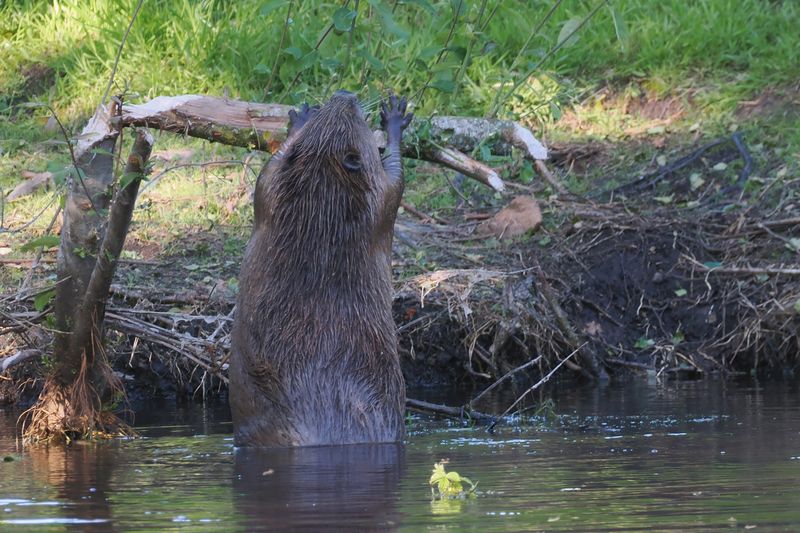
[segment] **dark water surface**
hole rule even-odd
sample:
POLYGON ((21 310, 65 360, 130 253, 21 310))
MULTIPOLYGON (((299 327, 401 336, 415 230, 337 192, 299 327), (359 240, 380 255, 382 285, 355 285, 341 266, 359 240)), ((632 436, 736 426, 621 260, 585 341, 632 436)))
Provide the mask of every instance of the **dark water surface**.
POLYGON ((682 383, 656 387, 639 382, 601 389, 560 391, 555 397, 556 420, 543 425, 541 419, 523 427, 501 427, 493 437, 484 430, 420 418, 413 419, 405 446, 351 446, 270 451, 234 450, 226 408, 153 408, 137 417, 137 427, 144 438, 107 443, 18 449, 13 435, 17 412, 0 410, 0 455, 16 454, 17 460, 0 463, 0 531, 123 531, 149 529, 160 531, 254 531, 258 530, 551 531, 800 531, 800 392, 796 385, 766 384, 682 383), (432 502, 427 484, 433 463, 448 457, 448 468, 479 482, 480 495, 475 499, 432 502))

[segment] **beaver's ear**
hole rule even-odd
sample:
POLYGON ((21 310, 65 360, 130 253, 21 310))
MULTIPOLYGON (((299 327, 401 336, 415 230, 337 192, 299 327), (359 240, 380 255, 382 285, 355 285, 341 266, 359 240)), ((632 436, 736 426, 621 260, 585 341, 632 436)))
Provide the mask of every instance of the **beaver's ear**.
POLYGON ((356 153, 349 153, 342 159, 342 166, 347 170, 351 172, 357 172, 361 170, 362 166, 360 155, 356 153))

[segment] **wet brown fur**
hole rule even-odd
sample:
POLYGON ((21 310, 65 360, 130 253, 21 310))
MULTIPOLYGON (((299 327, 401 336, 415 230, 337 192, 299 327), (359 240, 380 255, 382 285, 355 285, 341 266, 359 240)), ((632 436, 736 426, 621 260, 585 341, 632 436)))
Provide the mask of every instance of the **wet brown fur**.
POLYGON ((398 155, 383 164, 374 138, 353 95, 338 93, 300 128, 293 129, 280 151, 262 171, 256 184, 254 230, 242 262, 230 368, 230 395, 236 445, 291 446, 398 441, 404 436, 405 389, 398 358, 395 328, 392 316, 391 253, 393 226, 403 188, 398 155), (360 170, 352 171, 352 160, 360 161, 360 170))

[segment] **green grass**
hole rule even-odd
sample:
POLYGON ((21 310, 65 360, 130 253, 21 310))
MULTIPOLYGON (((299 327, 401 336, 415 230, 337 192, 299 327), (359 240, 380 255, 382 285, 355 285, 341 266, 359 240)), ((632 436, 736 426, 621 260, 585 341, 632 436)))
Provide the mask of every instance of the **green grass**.
MULTIPOLYGON (((455 112, 481 116, 490 109, 498 84, 516 80, 556 44, 561 27, 570 19, 583 19, 599 0, 565 0, 524 50, 533 25, 545 15, 552 0, 523 2, 479 1, 361 2, 352 32, 333 29, 315 53, 315 45, 332 22, 340 4, 320 1, 293 3, 292 19, 281 51, 279 44, 289 2, 259 0, 227 1, 147 0, 133 28, 121 59, 117 81, 143 97, 188 92, 221 93, 226 87, 233 96, 247 99, 295 102, 321 99, 334 88, 345 87, 371 96, 390 87, 404 94, 416 94, 432 76, 431 85, 415 102, 422 112, 455 112), (454 24, 455 8, 461 4, 460 16, 454 24), (448 49, 437 64, 438 55, 447 43, 448 49), (263 94, 271 78, 271 95, 263 94), (468 65, 461 71, 468 50, 468 65)), ((610 9, 604 7, 579 31, 577 41, 568 43, 541 66, 543 70, 584 87, 602 80, 652 79, 667 92, 702 78, 722 92, 729 92, 731 79, 738 94, 792 81, 800 70, 800 32, 795 31, 800 9, 796 2, 769 2, 765 0, 662 0, 658 1, 616 0, 612 2, 627 28, 619 40, 610 9)), ((0 93, 7 104, 26 95, 22 69, 33 62, 48 65, 56 72, 55 86, 42 96, 68 118, 89 113, 103 92, 134 2, 129 0, 62 0, 54 2, 7 1, 0 10, 0 93)), ((511 112, 511 101, 500 112, 511 112)))

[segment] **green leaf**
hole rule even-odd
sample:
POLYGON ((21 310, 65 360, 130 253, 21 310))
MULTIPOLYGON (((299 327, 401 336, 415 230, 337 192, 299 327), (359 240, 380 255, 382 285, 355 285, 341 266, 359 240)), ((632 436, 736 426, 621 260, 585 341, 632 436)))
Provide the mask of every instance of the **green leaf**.
POLYGON ((129 185, 135 181, 140 180, 143 174, 136 172, 126 172, 120 177, 119 181, 119 185, 120 189, 125 189, 129 185))
POLYGON ((794 304, 794 306, 793 307, 796 313, 800 314, 800 299, 798 299, 794 304))
POLYGON ((34 307, 37 312, 41 312, 48 306, 55 296, 55 288, 50 290, 39 294, 34 298, 34 307))
POLYGON ((319 55, 319 50, 313 50, 301 59, 298 64, 298 71, 303 71, 307 69, 317 62, 319 55))
POLYGON ((341 61, 335 58, 332 57, 324 59, 320 62, 320 66, 330 71, 336 71, 341 65, 341 61))
POLYGON ((441 79, 443 80, 436 80, 430 83, 428 86, 444 93, 450 93, 454 92, 455 87, 455 83, 451 80, 441 79))
POLYGON ((438 483, 441 479, 447 477, 442 463, 434 463, 434 467, 429 483, 431 485, 438 483))
POLYGON ((408 39, 409 35, 408 31, 398 25, 394 18, 391 10, 385 2, 380 0, 369 0, 369 2, 377 11, 381 19, 382 25, 386 31, 394 35, 405 42, 408 39))
POLYGON ((692 191, 696 190, 702 186, 705 182, 699 173, 692 173, 689 177, 690 185, 692 191))
POLYGON ((258 74, 269 74, 271 71, 270 67, 264 64, 264 63, 260 63, 254 67, 253 71, 258 74))
POLYGON ((575 33, 581 24, 581 19, 577 18, 573 18, 566 21, 562 27, 557 40, 556 47, 564 45, 565 48, 573 46, 577 41, 577 33, 575 33))
POLYGON ((53 235, 47 235, 34 239, 26 243, 20 247, 20 251, 24 252, 28 251, 32 251, 40 247, 47 248, 58 246, 60 242, 60 237, 53 235))
POLYGON ((704 262, 703 264, 706 268, 711 269, 718 268, 722 266, 722 263, 717 261, 711 261, 709 262, 704 262))
POLYGON ((341 7, 335 11, 332 18, 334 27, 338 32, 346 32, 350 31, 351 26, 357 15, 356 11, 341 7))
POLYGON ((452 482, 457 483, 461 482, 461 478, 458 472, 452 471, 446 474, 447 479, 451 481, 452 482))
POLYGON ((608 6, 610 10, 617 38, 623 51, 625 50, 629 39, 629 34, 624 19, 621 14, 613 4, 609 3, 608 6))
POLYGON ((666 196, 660 196, 654 197, 654 201, 655 200, 660 203, 667 205, 672 203, 674 199, 674 195, 670 195, 666 196))
POLYGON ((291 56, 295 59, 299 59, 301 58, 303 54, 301 49, 293 46, 294 47, 287 47, 287 48, 283 50, 283 52, 291 56))
POLYGON ((634 345, 634 348, 639 349, 645 349, 651 347, 655 344, 654 340, 643 337, 640 337, 636 342, 634 345))
POLYGON ((418 55, 419 58, 425 60, 431 59, 442 51, 442 48, 439 46, 429 46, 431 47, 426 47, 421 50, 418 55))
POLYGON ((114 155, 111 151, 99 148, 95 148, 90 151, 92 154, 99 155, 114 156, 114 155))
POLYGON ((687 290, 685 289, 679 289, 675 290, 675 295, 679 297, 682 297, 687 295, 687 290))
POLYGON ((552 100, 551 99, 548 103, 550 111, 551 114, 554 121, 558 121, 561 117, 562 115, 560 107, 552 100))

